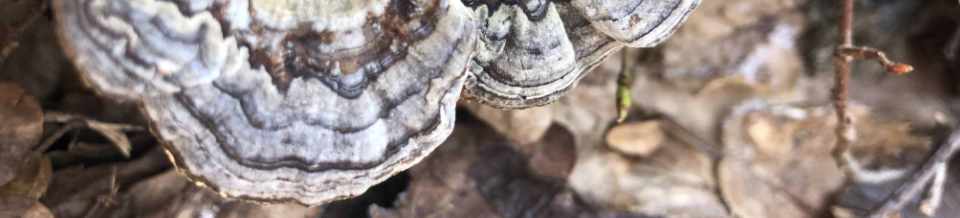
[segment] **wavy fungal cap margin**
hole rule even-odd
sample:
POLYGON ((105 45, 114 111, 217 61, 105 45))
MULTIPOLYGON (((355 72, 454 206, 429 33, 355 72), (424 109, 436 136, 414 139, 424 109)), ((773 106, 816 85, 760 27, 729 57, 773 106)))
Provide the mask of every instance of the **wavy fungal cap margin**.
POLYGON ((604 58, 622 46, 651 46, 668 37, 696 5, 698 0, 629 1, 603 1, 395 0, 312 1, 308 0, 54 0, 61 43, 87 83, 101 93, 123 100, 139 102, 154 131, 176 164, 190 178, 228 196, 265 201, 292 201, 314 205, 361 194, 373 185, 417 163, 447 138, 453 127, 456 103, 462 92, 495 107, 516 108, 544 105, 557 99, 604 58))

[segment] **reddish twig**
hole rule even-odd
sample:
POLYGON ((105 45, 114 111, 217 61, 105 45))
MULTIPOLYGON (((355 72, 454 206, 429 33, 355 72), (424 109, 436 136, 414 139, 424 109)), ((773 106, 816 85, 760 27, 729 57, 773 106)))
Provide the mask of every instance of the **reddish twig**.
POLYGON ((913 67, 911 65, 895 62, 887 58, 884 52, 874 48, 866 47, 840 47, 837 51, 839 56, 848 56, 854 59, 869 60, 875 60, 884 67, 884 69, 888 72, 899 75, 905 74, 913 71, 913 67))
POLYGON ((838 123, 835 133, 837 137, 837 144, 833 153, 839 166, 850 174, 850 172, 845 162, 849 158, 846 158, 846 153, 851 143, 856 137, 856 132, 852 127, 852 120, 847 111, 849 85, 851 70, 851 63, 855 60, 874 60, 881 64, 888 72, 899 75, 905 74, 913 71, 913 67, 907 64, 899 63, 892 61, 881 51, 877 49, 868 47, 855 47, 853 41, 853 32, 854 4, 853 0, 843 0, 842 14, 839 26, 840 35, 839 40, 840 42, 835 51, 834 56, 835 80, 833 91, 833 103, 836 111, 836 115, 838 123))
MULTIPOLYGON (((837 144, 833 153, 838 165, 847 173, 847 184, 851 184, 852 173, 846 161, 855 161, 849 158, 848 150, 849 146, 856 137, 856 133, 852 126, 852 120, 847 110, 848 98, 848 88, 851 70, 851 63, 855 60, 874 60, 881 64, 887 71, 898 75, 907 73, 913 70, 912 66, 889 60, 883 52, 874 48, 854 46, 853 37, 854 0, 842 0, 842 13, 839 25, 839 43, 834 53, 835 83, 833 89, 833 102, 838 123, 835 132, 837 139, 837 144)), ((949 143, 941 147, 925 164, 921 169, 916 172, 914 179, 898 189, 883 205, 872 212, 869 217, 885 218, 890 214, 900 210, 909 199, 913 199, 918 193, 929 181, 933 176, 938 166, 942 165, 953 154, 960 138, 960 133, 955 133, 950 139, 949 143)))
MULTIPOLYGON (((848 85, 850 77, 850 67, 853 57, 839 52, 835 52, 833 64, 834 62, 835 73, 834 86, 832 91, 835 110, 838 123, 836 129, 837 143, 833 155, 842 169, 847 169, 843 156, 852 140, 853 136, 850 126, 852 122, 847 112, 847 107, 848 85)), ((839 25, 840 38, 839 39, 838 51, 844 47, 853 47, 853 32, 852 28, 853 22, 853 9, 854 7, 853 0, 842 0, 842 14, 839 25)))

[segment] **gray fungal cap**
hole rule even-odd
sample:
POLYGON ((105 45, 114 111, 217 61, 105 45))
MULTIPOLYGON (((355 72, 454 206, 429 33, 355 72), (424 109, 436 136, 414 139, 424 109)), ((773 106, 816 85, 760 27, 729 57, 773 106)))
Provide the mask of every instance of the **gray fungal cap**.
POLYGON ((87 84, 104 95, 140 104, 154 131, 179 169, 191 178, 228 196, 267 201, 292 201, 314 205, 357 195, 390 176, 411 167, 444 141, 452 130, 456 104, 463 90, 479 101, 499 107, 518 108, 547 104, 560 96, 606 56, 621 46, 652 46, 666 38, 697 4, 697 0, 629 1, 576 0, 552 2, 547 0, 513 1, 483 0, 353 0, 331 1, 295 0, 55 0, 54 6, 62 45, 87 84))
POLYGON ((477 54, 471 64, 470 75, 465 93, 482 103, 501 108, 524 108, 543 105, 553 102, 575 86, 578 81, 606 57, 625 45, 633 47, 653 47, 669 37, 698 4, 699 0, 583 0, 556 1, 540 0, 465 0, 468 6, 473 6, 475 13, 480 19, 480 39, 477 54))

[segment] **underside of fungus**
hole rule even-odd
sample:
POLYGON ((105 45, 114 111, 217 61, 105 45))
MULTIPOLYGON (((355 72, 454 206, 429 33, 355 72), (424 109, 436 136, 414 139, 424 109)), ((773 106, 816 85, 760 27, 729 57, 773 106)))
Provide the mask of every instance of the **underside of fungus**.
POLYGON ((557 2, 546 0, 513 1, 497 0, 366 0, 323 1, 293 0, 54 0, 61 42, 87 84, 107 96, 139 103, 177 167, 187 176, 228 196, 267 201, 295 201, 307 204, 319 204, 360 194, 372 186, 418 162, 446 139, 453 127, 455 107, 462 90, 482 102, 499 107, 518 108, 542 105, 555 100, 605 57, 621 46, 652 46, 669 36, 693 9, 698 0, 628 1, 577 0, 557 2))

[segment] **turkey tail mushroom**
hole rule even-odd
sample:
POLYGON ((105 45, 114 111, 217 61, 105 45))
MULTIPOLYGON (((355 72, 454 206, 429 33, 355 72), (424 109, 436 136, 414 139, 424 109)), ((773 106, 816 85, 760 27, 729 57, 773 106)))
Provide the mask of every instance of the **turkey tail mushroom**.
MULTIPOLYGON (((470 84, 468 89, 480 91, 470 93, 483 102, 506 108, 518 108, 542 105, 556 98, 553 94, 557 91, 571 85, 578 77, 579 71, 573 44, 568 37, 557 9, 551 4, 541 4, 542 9, 527 10, 519 6, 499 7, 485 19, 477 56, 471 69, 476 80, 470 84), (533 14, 529 11, 543 11, 541 15, 533 14)), ((478 16, 484 16, 490 8, 481 5, 477 11, 478 16)))
POLYGON ((700 0, 658 0, 654 1, 632 0, 573 0, 569 1, 525 0, 508 1, 502 0, 473 0, 467 2, 480 18, 480 45, 470 69, 471 77, 467 83, 466 94, 478 101, 495 107, 513 109, 541 106, 553 102, 575 86, 578 81, 608 55, 625 45, 633 47, 653 47, 669 37, 698 4, 700 0))
POLYGON ((631 47, 654 47, 669 37, 698 5, 700 0, 620 0, 616 1, 604 0, 572 0, 572 4, 601 32, 631 47))
POLYGON ((54 2, 61 41, 66 53, 77 67, 85 72, 82 76, 85 82, 103 94, 123 100, 137 100, 145 96, 166 95, 177 92, 186 87, 209 83, 218 77, 228 59, 232 57, 227 54, 229 47, 236 47, 236 40, 223 37, 220 25, 210 13, 205 13, 188 16, 182 14, 176 5, 167 2, 151 1, 115 1, 59 0, 54 2))
POLYGON ((361 194, 370 187, 420 161, 447 138, 453 127, 455 108, 462 89, 486 104, 509 108, 521 108, 546 104, 558 98, 608 55, 624 45, 650 46, 666 38, 694 7, 698 0, 628 1, 476 0, 353 0, 319 1, 297 0, 53 0, 62 45, 88 85, 108 96, 139 102, 155 133, 182 174, 227 196, 266 201, 292 201, 314 205, 361 194))
POLYGON ((449 135, 453 127, 455 107, 466 76, 465 70, 475 47, 475 21, 472 14, 459 0, 371 0, 327 1, 271 0, 192 1, 178 0, 56 0, 55 7, 62 41, 82 75, 96 89, 111 95, 139 101, 155 135, 161 140, 179 170, 192 179, 228 196, 267 201, 293 201, 313 205, 358 195, 392 175, 408 168, 426 156, 449 135))

